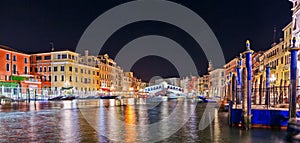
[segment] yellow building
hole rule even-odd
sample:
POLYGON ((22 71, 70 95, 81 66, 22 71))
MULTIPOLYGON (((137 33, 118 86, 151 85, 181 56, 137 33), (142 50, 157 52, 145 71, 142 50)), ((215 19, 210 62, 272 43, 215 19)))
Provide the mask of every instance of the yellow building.
POLYGON ((117 66, 116 62, 107 55, 109 54, 105 54, 103 55, 99 55, 98 58, 100 61, 99 67, 100 75, 100 81, 101 89, 103 92, 110 91, 115 92, 117 93, 122 91, 123 87, 122 83, 123 79, 123 69, 119 66, 117 66))
POLYGON ((290 22, 283 30, 284 34, 284 38, 279 41, 281 42, 277 44, 273 44, 271 48, 269 50, 265 51, 264 56, 265 57, 263 62, 264 68, 268 64, 271 68, 271 84, 275 86, 288 86, 289 84, 289 74, 290 64, 289 66, 290 60, 290 53, 288 50, 291 44, 292 34, 292 25, 290 22))
POLYGON ((289 85, 290 68, 290 52, 288 50, 292 43, 292 22, 290 23, 284 28, 283 29, 284 35, 284 39, 283 50, 284 54, 282 56, 282 60, 284 65, 282 69, 283 75, 283 79, 285 82, 285 86, 289 85))
POLYGON ((64 89, 72 89, 79 94, 83 95, 87 95, 87 93, 91 93, 89 95, 93 92, 95 93, 99 87, 99 80, 97 85, 97 80, 100 77, 96 75, 99 71, 99 68, 96 66, 98 63, 97 57, 89 56, 88 57, 88 52, 86 51, 84 56, 81 56, 77 53, 69 51, 60 51, 58 52, 51 52, 51 68, 52 66, 51 75, 52 78, 51 83, 51 88, 55 91, 60 92, 64 89))

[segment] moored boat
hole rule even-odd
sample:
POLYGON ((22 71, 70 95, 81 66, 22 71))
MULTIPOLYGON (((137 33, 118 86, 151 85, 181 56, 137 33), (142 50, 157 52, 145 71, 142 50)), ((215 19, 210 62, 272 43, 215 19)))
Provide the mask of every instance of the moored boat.
POLYGON ((114 96, 109 95, 105 96, 100 96, 100 99, 114 99, 118 96, 114 96))

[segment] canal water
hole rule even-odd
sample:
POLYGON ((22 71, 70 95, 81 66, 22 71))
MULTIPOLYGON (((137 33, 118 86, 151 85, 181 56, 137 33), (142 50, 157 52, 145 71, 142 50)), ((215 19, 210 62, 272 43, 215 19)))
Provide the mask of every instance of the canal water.
POLYGON ((239 128, 228 126, 227 112, 218 112, 217 106, 209 112, 210 117, 203 120, 212 122, 206 127, 201 127, 201 120, 204 115, 207 104, 202 103, 198 103, 193 100, 172 100, 161 102, 151 102, 151 104, 145 104, 150 102, 145 99, 132 100, 122 99, 123 101, 96 99, 98 100, 84 100, 62 101, 21 103, 4 104, 0 105, 0 142, 92 142, 107 143, 124 142, 132 143, 137 142, 159 142, 164 143, 195 142, 212 143, 210 142, 223 143, 247 143, 286 142, 286 131, 278 129, 253 129, 250 131, 245 131, 239 128), (121 102, 125 102, 127 106, 115 106, 121 102), (173 112, 176 116, 172 116, 173 112))

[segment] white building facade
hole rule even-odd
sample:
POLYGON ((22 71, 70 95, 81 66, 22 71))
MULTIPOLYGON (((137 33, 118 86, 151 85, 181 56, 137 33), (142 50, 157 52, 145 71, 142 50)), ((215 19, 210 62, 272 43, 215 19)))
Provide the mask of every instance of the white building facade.
POLYGON ((225 76, 224 78, 225 73, 223 72, 225 72, 223 68, 217 68, 219 69, 215 69, 209 72, 210 80, 210 89, 209 93, 210 97, 214 97, 217 96, 221 97, 222 96, 225 89, 224 90, 225 84, 225 76))

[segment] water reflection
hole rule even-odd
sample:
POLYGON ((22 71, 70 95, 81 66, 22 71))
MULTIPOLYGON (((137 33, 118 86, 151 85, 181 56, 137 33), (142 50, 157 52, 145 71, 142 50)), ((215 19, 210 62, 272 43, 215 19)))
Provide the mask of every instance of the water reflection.
MULTIPOLYGON (((147 124, 154 124, 167 118, 173 112, 175 107, 179 107, 184 113, 190 113, 195 105, 192 101, 183 101, 171 100, 167 102, 162 102, 156 106, 149 108, 145 105, 146 101, 142 99, 131 101, 101 100, 76 100, 72 101, 52 102, 23 103, 5 104, 0 106, 0 142, 92 142, 117 142, 109 139, 113 137, 129 143, 136 142, 147 142, 152 134, 148 131, 152 129, 147 124), (119 102, 130 103, 135 105, 119 106, 111 106, 119 102), (104 135, 110 135, 105 137, 104 135)), ((178 115, 179 118, 188 120, 184 126, 174 134, 159 142, 252 142, 285 142, 285 131, 280 130, 260 129, 252 129, 249 133, 237 128, 230 128, 227 124, 227 113, 219 113, 216 108, 210 113, 212 117, 212 124, 203 130, 198 130, 199 122, 202 117, 206 104, 198 104, 195 112, 191 112, 190 116, 185 116, 184 114, 178 115)), ((157 130, 157 134, 163 137, 167 135, 167 131, 171 130, 173 124, 162 124, 157 130)))
POLYGON ((136 138, 135 138, 137 133, 135 128, 136 122, 136 117, 135 110, 133 106, 126 106, 125 109, 125 133, 124 137, 126 142, 132 142, 130 143, 136 142, 136 138))

